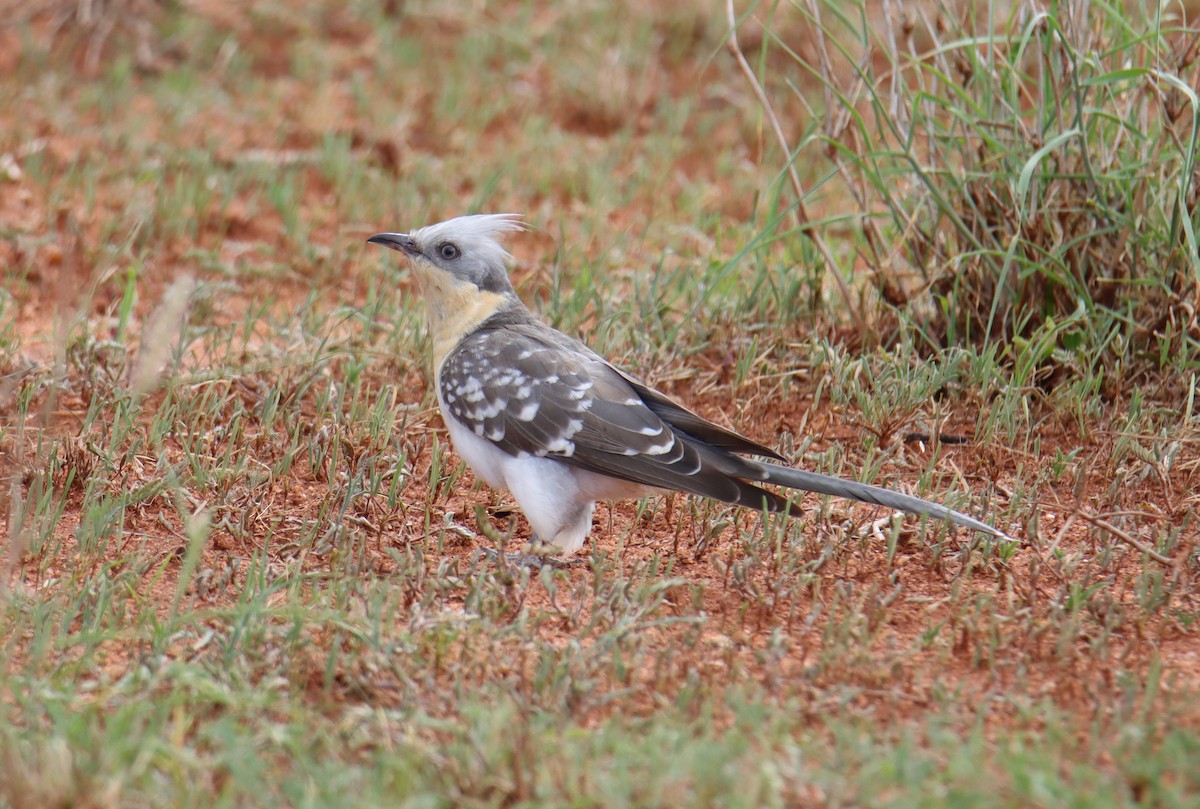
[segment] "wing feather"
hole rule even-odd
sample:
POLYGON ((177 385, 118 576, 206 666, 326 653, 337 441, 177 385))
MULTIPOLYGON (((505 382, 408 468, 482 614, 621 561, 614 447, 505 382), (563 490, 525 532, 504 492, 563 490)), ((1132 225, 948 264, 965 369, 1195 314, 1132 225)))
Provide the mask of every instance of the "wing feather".
POLYGON ((749 482, 764 478, 760 467, 730 453, 739 452, 778 457, 774 452, 708 421, 626 376, 581 344, 536 322, 480 330, 466 338, 447 357, 440 373, 439 391, 446 413, 510 454, 557 458, 568 464, 653 487, 678 490, 751 507, 786 508, 786 500, 749 482))

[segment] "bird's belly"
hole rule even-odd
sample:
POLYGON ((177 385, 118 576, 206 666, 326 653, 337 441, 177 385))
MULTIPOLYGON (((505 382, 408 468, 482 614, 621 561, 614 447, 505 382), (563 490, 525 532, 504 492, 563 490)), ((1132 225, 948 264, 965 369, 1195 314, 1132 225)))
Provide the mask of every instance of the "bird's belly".
POLYGON ((443 417, 450 435, 451 441, 456 451, 467 463, 477 476, 492 487, 501 490, 507 490, 504 473, 505 464, 511 457, 486 438, 477 435, 470 429, 448 414, 443 413, 443 417))
POLYGON ((579 490, 588 500, 596 500, 607 501, 637 498, 654 493, 659 490, 638 483, 600 474, 583 469, 575 468, 575 476, 579 490))
POLYGON ((589 501, 630 499, 657 492, 655 488, 570 466, 552 457, 517 457, 504 452, 491 441, 479 435, 448 413, 442 414, 455 450, 467 463, 477 476, 493 488, 504 491, 509 490, 508 477, 512 475, 531 475, 542 480, 546 490, 555 490, 559 475, 568 475, 572 482, 572 498, 589 501))

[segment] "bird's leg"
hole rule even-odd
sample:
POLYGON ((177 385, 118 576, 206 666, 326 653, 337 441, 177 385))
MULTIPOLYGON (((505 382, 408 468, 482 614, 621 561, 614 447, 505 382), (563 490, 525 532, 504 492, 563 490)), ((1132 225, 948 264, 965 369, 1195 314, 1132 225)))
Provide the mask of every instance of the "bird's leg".
POLYGON ((577 560, 561 560, 553 558, 562 554, 562 549, 550 543, 545 542, 534 536, 521 552, 506 553, 505 549, 512 537, 515 527, 515 519, 510 519, 507 531, 501 532, 492 524, 483 505, 476 505, 476 516, 479 529, 482 534, 496 544, 496 548, 483 548, 476 552, 475 556, 485 556, 491 561, 499 563, 537 569, 546 564, 560 569, 577 563, 577 560))
POLYGON ((580 564, 580 559, 559 559, 555 557, 561 554, 561 549, 540 541, 535 537, 525 547, 521 552, 511 552, 505 553, 501 543, 501 549, 487 548, 481 548, 475 552, 475 558, 483 556, 494 562, 498 562, 503 558, 504 564, 539 569, 545 564, 560 569, 564 569, 580 564))
POLYGON ((563 556, 563 549, 556 545, 544 541, 533 535, 520 555, 524 561, 518 563, 537 568, 543 565, 549 565, 559 569, 563 569, 580 564, 580 560, 559 558, 563 556))
POLYGON ((581 561, 578 557, 570 559, 556 558, 562 555, 562 549, 556 546, 533 537, 520 552, 504 552, 504 541, 497 542, 499 549, 489 548, 482 548, 476 551, 474 557, 484 556, 490 561, 510 565, 535 569, 540 569, 544 564, 559 569, 565 569, 579 565, 581 561))

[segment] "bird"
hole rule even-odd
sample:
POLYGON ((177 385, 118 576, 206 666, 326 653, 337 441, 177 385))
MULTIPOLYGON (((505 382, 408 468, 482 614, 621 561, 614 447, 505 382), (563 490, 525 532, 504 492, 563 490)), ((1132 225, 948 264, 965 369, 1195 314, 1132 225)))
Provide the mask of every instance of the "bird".
POLYGON ((499 241, 504 234, 526 229, 522 215, 501 213, 465 215, 405 232, 383 232, 366 241, 398 251, 406 258, 424 302, 431 341, 434 384, 439 408, 455 451, 487 486, 510 493, 532 528, 531 546, 566 559, 582 548, 591 529, 595 502, 629 499, 666 491, 677 491, 754 509, 801 515, 799 504, 764 485, 846 498, 950 522, 995 537, 1008 538, 991 525, 937 503, 873 485, 796 469, 777 451, 708 420, 611 363, 578 340, 540 321, 517 296, 507 271, 513 259, 499 241))

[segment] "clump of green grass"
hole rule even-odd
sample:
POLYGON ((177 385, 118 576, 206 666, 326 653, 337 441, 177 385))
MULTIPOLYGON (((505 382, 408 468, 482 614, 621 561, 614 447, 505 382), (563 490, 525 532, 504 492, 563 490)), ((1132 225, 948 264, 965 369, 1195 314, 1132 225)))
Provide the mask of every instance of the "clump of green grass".
POLYGON ((1075 368, 1119 378, 1134 368, 1192 366, 1200 343, 1200 257, 1197 246, 1196 148, 1200 129, 1198 33, 1176 9, 1158 6, 1132 14, 1117 6, 1077 3, 935 5, 932 9, 794 0, 771 11, 763 50, 782 49, 783 57, 760 56, 759 67, 771 104, 807 106, 806 96, 793 90, 804 73, 821 81, 825 105, 820 124, 787 158, 798 161, 819 148, 834 162, 851 218, 860 234, 858 254, 883 309, 915 323, 930 349, 1000 340, 1009 344, 1008 361, 1014 363, 1033 346, 1036 369, 1075 368), (811 40, 801 46, 789 28, 799 14, 808 20, 811 40))

